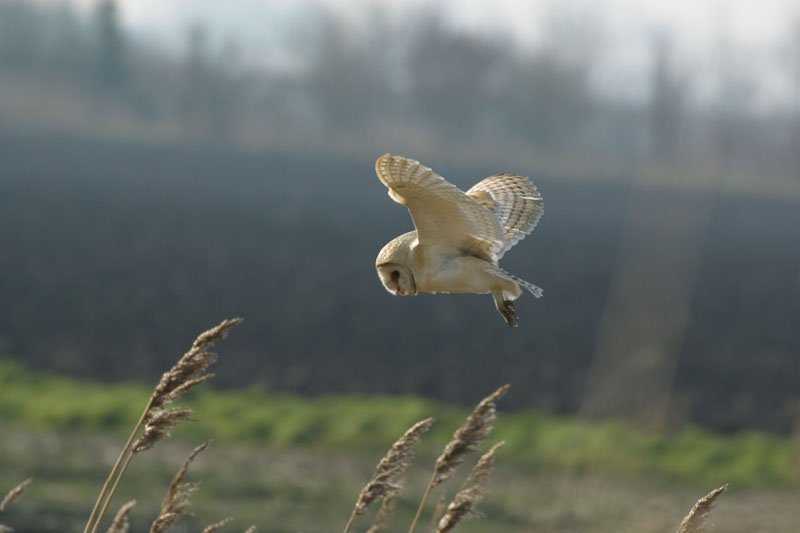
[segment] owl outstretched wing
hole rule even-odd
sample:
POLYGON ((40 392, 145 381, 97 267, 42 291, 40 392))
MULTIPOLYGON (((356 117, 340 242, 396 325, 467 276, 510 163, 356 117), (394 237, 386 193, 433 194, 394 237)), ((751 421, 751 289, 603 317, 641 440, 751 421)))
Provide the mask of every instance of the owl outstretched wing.
POLYGON ((544 212, 543 201, 541 194, 527 177, 512 174, 502 173, 487 178, 479 182, 468 190, 466 194, 494 213, 504 234, 504 246, 498 255, 498 259, 509 249, 526 236, 531 233, 544 212))
POLYGON ((426 244, 439 244, 458 247, 467 252, 495 263, 507 246, 504 234, 495 213, 417 161, 403 157, 385 154, 376 161, 376 172, 381 181, 389 188, 389 197, 408 208, 417 231, 419 242, 426 244))

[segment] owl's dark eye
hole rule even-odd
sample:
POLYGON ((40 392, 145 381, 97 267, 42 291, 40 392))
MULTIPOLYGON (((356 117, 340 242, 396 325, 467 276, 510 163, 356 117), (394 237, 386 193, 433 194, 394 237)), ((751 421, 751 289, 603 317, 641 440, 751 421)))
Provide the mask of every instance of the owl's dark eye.
POLYGON ((391 275, 393 279, 399 278, 400 275, 398 271, 394 270, 396 271, 392 271, 391 275))

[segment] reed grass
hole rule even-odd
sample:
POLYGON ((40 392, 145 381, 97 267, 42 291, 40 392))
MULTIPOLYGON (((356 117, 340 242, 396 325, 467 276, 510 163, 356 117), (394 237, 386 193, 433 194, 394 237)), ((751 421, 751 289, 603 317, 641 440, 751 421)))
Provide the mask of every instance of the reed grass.
MULTIPOLYGON (((372 477, 362 490, 343 532, 348 533, 356 517, 364 513, 367 507, 379 499, 383 499, 383 503, 374 523, 367 533, 377 533, 383 530, 401 489, 400 484, 395 481, 396 477, 407 468, 413 456, 412 451, 422 435, 435 422, 432 417, 417 423, 398 439, 379 463, 372 477)), ((491 431, 496 417, 496 401, 508 391, 511 385, 504 385, 479 402, 463 423, 454 433, 435 463, 434 470, 410 527, 410 533, 415 530, 432 488, 448 480, 454 471, 462 464, 469 453, 475 452, 491 431)), ((439 523, 439 530, 450 531, 464 518, 473 512, 475 505, 485 494, 485 481, 491 471, 496 452, 504 443, 498 443, 481 457, 439 523)), ((433 517, 438 516, 444 502, 441 498, 433 517)))
POLYGON ((447 503, 446 494, 443 492, 438 499, 433 511, 431 515, 430 524, 431 529, 433 529, 443 515, 446 509, 447 503))
MULTIPOLYGON (((169 435, 172 429, 195 418, 191 408, 170 406, 187 391, 213 377, 207 370, 216 360, 216 355, 209 350, 215 342, 225 337, 229 329, 242 321, 238 318, 225 321, 198 336, 190 348, 160 380, 105 482, 83 533, 96 532, 123 476, 133 457, 148 450, 169 435)), ((381 501, 381 506, 368 533, 383 533, 404 487, 400 477, 412 462, 416 445, 435 422, 435 418, 426 418, 411 426, 390 448, 378 464, 373 475, 359 494, 344 531, 349 533, 354 521, 376 502, 381 501)), ((470 454, 476 452, 491 431, 497 416, 496 402, 509 390, 510 385, 504 385, 480 401, 452 437, 436 460, 433 471, 409 530, 414 532, 433 488, 447 481, 470 454)), ((450 533, 469 517, 478 515, 476 508, 487 492, 487 481, 493 469, 496 455, 505 442, 498 442, 481 456, 446 509, 443 493, 431 517, 431 524, 438 533, 450 533)), ((210 440, 195 448, 173 477, 150 528, 150 533, 164 533, 173 527, 180 518, 188 513, 191 506, 190 497, 199 488, 199 482, 184 482, 190 466, 209 445, 210 440)), ((718 496, 726 489, 726 485, 714 490, 699 500, 680 524, 678 533, 701 533, 706 530, 708 517, 718 496)), ((107 533, 128 533, 130 529, 129 513, 137 502, 133 500, 122 505, 109 526, 107 533)), ((0 502, 0 511, 18 499, 32 480, 28 479, 13 488, 0 502)), ((234 520, 229 517, 205 526, 202 533, 214 533, 234 520)), ((256 527, 252 524, 244 533, 256 533, 256 527)), ((11 532, 10 528, 0 525, 0 533, 11 532)))
POLYGON ((28 478, 10 490, 0 502, 0 511, 4 511, 7 506, 15 502, 21 495, 27 487, 31 484, 33 480, 32 478, 28 478))
POLYGON ((136 504, 136 500, 131 500, 121 506, 114 518, 106 533, 128 533, 130 528, 130 522, 128 516, 131 510, 136 504))
POLYGON ((394 511, 397 498, 402 490, 399 489, 395 489, 389 491, 384 497, 373 525, 368 529, 366 533, 382 533, 385 529, 389 519, 394 511))
POLYGON ((392 446, 376 467, 375 472, 370 480, 361 491, 343 533, 348 533, 357 516, 364 513, 367 508, 374 502, 400 490, 401 486, 394 481, 409 465, 413 457, 413 449, 421 437, 436 420, 433 418, 428 418, 416 423, 403 434, 392 446))
POLYGON ((505 444, 501 441, 493 446, 489 451, 483 454, 472 470, 459 491, 448 506, 445 514, 439 522, 437 529, 437 533, 447 533, 453 530, 460 522, 469 517, 476 515, 475 507, 484 496, 486 492, 486 481, 493 469, 494 458, 498 450, 505 444))
POLYGON ((226 518, 215 523, 209 525, 205 527, 202 531, 202 533, 212 533, 216 531, 232 521, 233 521, 233 517, 226 517, 226 518))
POLYGON ((702 498, 698 500, 679 526, 678 533, 701 533, 706 530, 707 519, 718 497, 726 490, 728 485, 724 485, 712 491, 702 498))
MULTIPOLYGON (((28 478, 10 490, 0 502, 0 512, 4 511, 6 508, 17 500, 28 486, 32 483, 33 479, 32 478, 28 478)), ((0 533, 13 533, 13 530, 8 526, 0 524, 0 533)))
POLYGON ((196 458, 201 453, 211 444, 209 440, 195 448, 172 479, 165 495, 162 501, 158 516, 153 522, 150 529, 150 533, 164 533, 185 513, 190 506, 190 497, 199 487, 199 482, 182 482, 190 465, 196 458))
POLYGON ((510 385, 506 384, 482 400, 478 404, 465 421, 455 432, 452 438, 436 461, 434 470, 418 508, 408 533, 413 533, 418 524, 428 499, 433 488, 447 480, 453 472, 464 460, 467 454, 474 452, 491 431, 496 417, 496 401, 509 390, 510 385))
POLYGON ((84 533, 96 533, 117 488, 134 455, 151 448, 159 441, 169 435, 170 430, 176 426, 191 419, 193 414, 190 408, 166 408, 167 405, 177 400, 187 391, 213 377, 206 369, 217 360, 216 354, 210 351, 215 342, 225 338, 230 328, 242 322, 242 318, 225 319, 216 326, 200 334, 195 340, 190 348, 160 380, 149 399, 141 416, 129 437, 106 480, 97 499, 84 529, 84 533), (137 440, 141 427, 145 427, 142 434, 137 440))

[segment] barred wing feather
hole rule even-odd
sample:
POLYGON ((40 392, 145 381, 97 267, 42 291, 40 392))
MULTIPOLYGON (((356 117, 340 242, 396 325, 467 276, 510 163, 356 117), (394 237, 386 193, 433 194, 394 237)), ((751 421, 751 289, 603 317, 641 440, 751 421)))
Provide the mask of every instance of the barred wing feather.
POLYGON ((504 246, 498 254, 498 259, 509 249, 526 236, 531 233, 544 211, 542 196, 528 177, 504 173, 491 176, 474 185, 466 194, 494 213, 504 234, 504 246))
POLYGON ((376 172, 381 181, 389 188, 389 197, 408 208, 418 233, 419 242, 427 244, 440 243, 457 247, 495 263, 508 245, 504 232, 495 213, 419 162, 404 157, 385 154, 376 161, 376 172))

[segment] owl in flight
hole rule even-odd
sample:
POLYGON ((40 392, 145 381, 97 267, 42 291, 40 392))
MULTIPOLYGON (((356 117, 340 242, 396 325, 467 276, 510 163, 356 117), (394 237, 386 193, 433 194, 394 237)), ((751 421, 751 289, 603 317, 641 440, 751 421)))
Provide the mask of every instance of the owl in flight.
POLYGON ((542 296, 542 289, 499 268, 498 262, 505 252, 531 232, 543 213, 543 198, 527 177, 504 173, 491 176, 479 182, 465 193, 430 169, 411 159, 385 154, 376 161, 376 171, 379 178, 389 189, 388 194, 395 202, 406 205, 417 230, 398 236, 383 247, 376 259, 376 268, 381 282, 390 293, 402 296, 428 292, 492 294, 496 308, 509 326, 517 327, 517 316, 512 302, 526 289, 538 298, 542 296))

